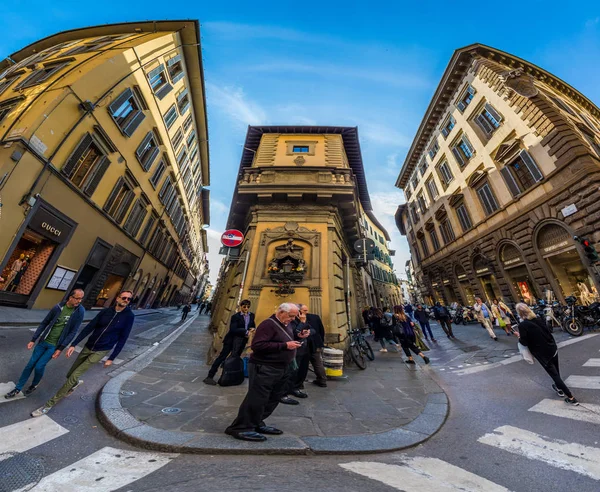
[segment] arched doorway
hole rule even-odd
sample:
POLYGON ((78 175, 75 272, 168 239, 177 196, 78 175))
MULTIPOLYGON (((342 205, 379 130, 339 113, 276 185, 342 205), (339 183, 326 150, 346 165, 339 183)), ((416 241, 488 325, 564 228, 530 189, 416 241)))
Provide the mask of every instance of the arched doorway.
POLYGON ((498 255, 499 263, 504 271, 506 280, 507 279, 515 300, 522 300, 531 305, 535 304, 536 299, 539 295, 532 277, 527 266, 522 253, 517 246, 511 243, 505 243, 500 246, 498 255))
POLYGON ((157 279, 157 276, 154 276, 152 280, 148 285, 145 290, 139 303, 139 307, 144 310, 149 303, 153 288, 155 283, 157 279))
POLYGON ((465 269, 461 266, 457 265, 455 269, 455 273, 458 285, 463 294, 463 298, 466 303, 466 305, 471 306, 475 303, 475 296, 465 269))
POLYGON ((498 285, 496 278, 490 266, 489 261, 485 259, 482 255, 476 255, 473 259, 473 269, 481 284, 483 295, 487 301, 490 302, 495 298, 501 299, 501 290, 498 285))
POLYGON ((581 304, 588 305, 598 299, 598 290, 593 276, 589 269, 580 257, 576 244, 568 230, 558 223, 552 222, 542 226, 537 233, 535 244, 539 253, 542 257, 549 273, 550 282, 556 295, 563 301, 565 297, 572 295, 576 296, 581 304))

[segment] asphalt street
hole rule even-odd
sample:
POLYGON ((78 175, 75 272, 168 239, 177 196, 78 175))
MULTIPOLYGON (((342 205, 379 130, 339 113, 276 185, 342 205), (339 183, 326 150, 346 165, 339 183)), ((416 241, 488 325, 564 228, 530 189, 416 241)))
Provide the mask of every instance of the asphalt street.
MULTIPOLYGON (((18 463, 41 463, 45 478, 31 490, 65 491, 94 490, 150 491, 295 490, 319 489, 329 491, 444 491, 448 490, 485 491, 507 490, 528 492, 558 490, 598 491, 600 487, 600 359, 600 337, 595 334, 577 340, 559 332, 555 336, 562 346, 559 353, 563 378, 571 377, 573 392, 583 405, 576 408, 569 407, 551 390, 551 380, 538 364, 530 365, 516 357, 516 339, 499 335, 495 343, 478 324, 455 328, 456 341, 446 339, 437 325, 432 326, 439 342, 430 344, 433 376, 450 398, 450 416, 440 432, 423 444, 399 453, 341 456, 212 456, 153 453, 134 448, 107 435, 96 419, 93 400, 96 392, 109 377, 100 365, 88 373, 83 387, 48 414, 51 420, 40 434, 56 432, 56 437, 39 438, 41 443, 27 447, 18 437, 31 423, 27 414, 41 404, 59 387, 70 363, 64 357, 50 364, 42 387, 29 398, 0 404, 0 447, 0 454, 21 449, 18 463)), ((0 382, 15 381, 26 361, 28 353, 24 348, 31 334, 26 328, 0 330, 0 382)), ((155 342, 178 325, 178 313, 167 313, 153 319, 137 319, 132 342, 123 354, 125 359, 155 342)), ((5 486, 0 476, 0 490, 15 490, 5 486)))

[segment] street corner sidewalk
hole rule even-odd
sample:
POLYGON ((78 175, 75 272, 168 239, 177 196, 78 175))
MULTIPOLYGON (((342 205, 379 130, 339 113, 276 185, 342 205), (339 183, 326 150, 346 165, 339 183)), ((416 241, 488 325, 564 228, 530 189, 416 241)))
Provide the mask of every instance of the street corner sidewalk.
POLYGON ((434 368, 420 364, 406 366, 401 353, 376 353, 376 359, 363 371, 347 366, 344 371, 348 380, 331 380, 326 389, 305 382, 308 399, 299 399, 300 405, 279 405, 267 423, 283 430, 283 436, 270 436, 265 443, 253 443, 236 440, 224 434, 224 430, 234 419, 247 390, 247 383, 233 387, 208 386, 202 382, 207 373, 206 356, 212 337, 208 332, 208 317, 200 316, 165 350, 145 368, 137 373, 130 371, 124 372, 108 382, 99 395, 97 403, 98 417, 110 433, 123 440, 143 448, 173 452, 212 454, 352 454, 386 452, 411 447, 424 441, 437 432, 445 422, 449 406, 447 396, 430 375, 434 368))

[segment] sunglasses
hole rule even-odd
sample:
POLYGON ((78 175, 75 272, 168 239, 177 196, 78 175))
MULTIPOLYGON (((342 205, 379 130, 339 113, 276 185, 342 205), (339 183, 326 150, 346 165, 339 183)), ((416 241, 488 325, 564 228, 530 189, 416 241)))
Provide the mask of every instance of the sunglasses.
POLYGON ((125 301, 131 301, 132 298, 130 297, 125 297, 121 296, 121 299, 125 301))

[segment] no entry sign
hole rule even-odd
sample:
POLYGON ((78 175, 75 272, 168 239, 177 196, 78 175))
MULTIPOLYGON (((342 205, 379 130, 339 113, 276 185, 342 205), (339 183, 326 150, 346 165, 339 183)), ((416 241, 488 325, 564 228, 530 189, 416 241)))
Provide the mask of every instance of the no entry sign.
POLYGON ((223 246, 230 247, 236 247, 240 245, 243 241, 244 237, 243 233, 238 230, 232 229, 224 232, 221 237, 221 242, 223 246))

